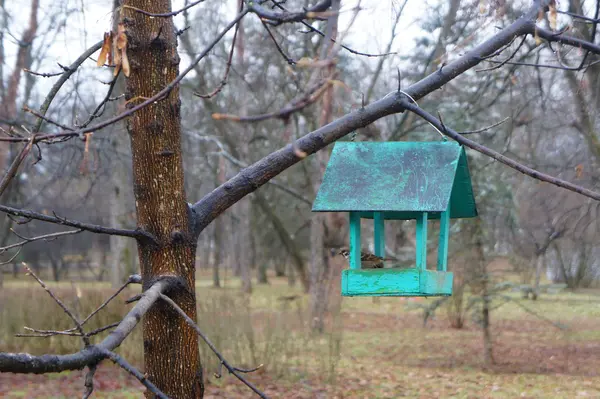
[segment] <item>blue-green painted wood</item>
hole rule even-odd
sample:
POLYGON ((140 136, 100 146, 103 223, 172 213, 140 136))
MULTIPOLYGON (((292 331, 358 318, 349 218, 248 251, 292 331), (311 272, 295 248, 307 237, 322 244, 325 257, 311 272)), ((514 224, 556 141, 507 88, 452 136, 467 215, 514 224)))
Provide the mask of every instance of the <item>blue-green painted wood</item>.
POLYGON ((448 252, 449 234, 450 220, 449 216, 450 212, 446 211, 442 212, 440 220, 440 228, 439 237, 438 248, 437 271, 447 271, 447 260, 448 252))
POLYGON ((416 266, 418 269, 425 270, 427 267, 426 254, 427 256, 427 224, 428 216, 427 212, 422 212, 420 216, 416 221, 416 266))
POLYGON ((323 181, 313 205, 313 211, 359 211, 364 212, 383 211, 385 219, 416 219, 421 211, 431 212, 431 218, 438 218, 440 213, 446 210, 452 201, 450 218, 473 217, 477 215, 465 151, 458 143, 449 142, 338 142, 335 146, 324 176, 323 181))
POLYGON ((416 268, 394 268, 390 269, 379 269, 345 270, 342 273, 342 296, 444 296, 451 295, 452 289, 453 274, 450 272, 441 272, 429 270, 423 270, 416 268))
POLYGON ((355 212, 350 212, 349 218, 350 230, 349 229, 350 241, 350 246, 349 250, 350 254, 350 259, 349 261, 351 269, 361 269, 361 239, 360 218, 359 214, 355 212))
POLYGON ((375 212, 373 222, 374 220, 374 254, 378 256, 385 257, 385 239, 384 216, 382 212, 375 212))

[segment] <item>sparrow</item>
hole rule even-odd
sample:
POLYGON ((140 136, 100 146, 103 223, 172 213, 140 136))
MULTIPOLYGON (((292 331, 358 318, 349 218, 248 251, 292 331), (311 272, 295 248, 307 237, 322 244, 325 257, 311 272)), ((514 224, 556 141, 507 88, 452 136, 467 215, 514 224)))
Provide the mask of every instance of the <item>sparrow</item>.
MULTIPOLYGON (((380 257, 368 252, 361 252, 361 268, 383 268, 383 261, 390 261, 397 259, 391 258, 386 258, 380 257)), ((350 256, 349 250, 343 249, 338 253, 344 256, 348 261, 350 256)))

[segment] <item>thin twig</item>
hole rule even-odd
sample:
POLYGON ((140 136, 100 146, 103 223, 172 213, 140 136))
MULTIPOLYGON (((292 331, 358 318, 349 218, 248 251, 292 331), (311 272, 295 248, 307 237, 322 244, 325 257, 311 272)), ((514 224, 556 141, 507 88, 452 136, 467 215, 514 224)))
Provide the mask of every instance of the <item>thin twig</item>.
MULTIPOLYGON (((55 97, 64 84, 79 67, 86 60, 95 52, 101 49, 103 42, 102 40, 93 45, 78 57, 65 71, 53 86, 46 97, 40 109, 40 114, 45 116, 55 97)), ((39 133, 41 129, 43 120, 39 118, 32 132, 35 134, 39 133)))
POLYGON ((130 275, 125 283, 112 295, 94 311, 82 321, 82 326, 88 321, 96 314, 105 307, 117 296, 130 284, 141 284, 141 276, 136 274, 137 275, 130 275))
MULTIPOLYGON (((491 71, 492 70, 501 68, 504 65, 509 62, 514 58, 525 42, 527 38, 527 35, 524 35, 521 41, 517 47, 511 54, 511 55, 504 60, 499 62, 498 64, 492 67, 491 67, 475 70, 475 72, 491 71)), ((490 61, 489 59, 485 61, 490 61)))
POLYGON ((224 357, 220 353, 215 346, 201 330, 193 320, 169 297, 161 293, 160 298, 169 304, 175 311, 181 315, 189 326, 193 328, 218 358, 223 366, 225 366, 229 372, 235 376, 243 383, 263 399, 267 399, 268 397, 252 384, 243 377, 240 373, 244 373, 258 370, 262 365, 256 368, 249 370, 248 371, 231 366, 224 357))
POLYGON ((229 120, 235 122, 258 122, 273 118, 286 119, 292 114, 299 111, 316 102, 325 93, 336 73, 334 72, 332 75, 318 82, 307 90, 301 97, 295 99, 279 110, 263 114, 241 116, 229 114, 216 113, 212 115, 213 119, 218 120, 229 120))
POLYGON ((170 399, 162 391, 151 382, 138 370, 127 362, 125 359, 113 352, 105 349, 102 349, 101 351, 105 357, 109 358, 111 361, 126 371, 137 379, 151 392, 161 399, 170 399))
POLYGON ((213 97, 222 91, 227 82, 230 71, 231 70, 237 37, 239 31, 240 23, 238 22, 235 29, 230 50, 226 64, 224 75, 221 81, 213 91, 207 94, 202 94, 195 91, 193 94, 204 99, 208 99, 213 97))
POLYGON ((200 3, 204 2, 206 0, 197 0, 178 10, 167 13, 151 13, 133 6, 127 5, 122 5, 122 9, 123 8, 131 9, 137 12, 150 17, 156 17, 165 18, 175 16, 182 12, 195 6, 200 3))
POLYGON ((265 21, 261 20, 261 22, 263 26, 269 35, 277 50, 286 61, 289 65, 295 65, 296 61, 294 60, 286 54, 285 53, 279 44, 268 26, 265 22, 265 21))
POLYGON ((462 135, 471 134, 481 133, 485 131, 489 130, 504 123, 511 118, 509 117, 505 117, 504 119, 491 125, 485 127, 480 129, 468 131, 458 132, 462 135))
POLYGON ((13 244, 8 245, 4 247, 0 247, 0 254, 2 254, 8 250, 14 248, 23 246, 28 243, 40 240, 50 241, 62 236, 69 235, 77 234, 83 231, 82 229, 59 232, 52 233, 38 236, 29 238, 18 235, 15 231, 11 229, 12 232, 24 241, 13 244))
POLYGON ((60 72, 54 73, 42 73, 33 71, 27 68, 25 68, 24 67, 23 72, 36 76, 44 77, 45 78, 54 77, 62 75, 65 71, 64 70, 60 72))
MULTIPOLYGON (((66 336, 75 336, 77 337, 82 336, 81 334, 73 331, 75 329, 61 330, 44 330, 36 329, 28 327, 23 328, 29 331, 35 332, 35 334, 25 334, 21 333, 15 334, 15 337, 35 337, 44 338, 51 337, 59 335, 66 336)), ((115 327, 119 325, 119 322, 115 322, 110 324, 91 331, 84 335, 88 337, 93 336, 110 329, 115 327)))
POLYGON ((27 271, 40 285, 50 296, 63 310, 71 319, 75 324, 78 330, 82 337, 85 346, 89 346, 90 342, 84 331, 82 326, 80 322, 70 310, 63 304, 61 300, 54 295, 54 294, 46 285, 33 271, 24 261, 22 264, 26 269, 27 271))

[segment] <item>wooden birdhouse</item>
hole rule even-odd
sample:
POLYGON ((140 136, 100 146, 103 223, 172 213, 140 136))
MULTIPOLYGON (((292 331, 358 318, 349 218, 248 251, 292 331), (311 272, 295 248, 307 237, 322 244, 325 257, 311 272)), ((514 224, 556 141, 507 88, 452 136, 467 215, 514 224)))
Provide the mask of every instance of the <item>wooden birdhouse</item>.
POLYGON ((477 213, 465 149, 456 142, 337 142, 334 148, 312 210, 318 212, 348 212, 350 220, 349 269, 342 272, 342 296, 443 296, 452 294, 453 274, 447 271, 447 263, 450 219, 476 217, 477 213), (383 257, 385 252, 384 224, 386 220, 416 220, 416 261, 408 267, 392 264, 392 268, 361 269, 361 218, 373 219, 375 255, 383 257), (437 265, 436 270, 427 270, 427 227, 429 219, 440 219, 440 227, 437 265))

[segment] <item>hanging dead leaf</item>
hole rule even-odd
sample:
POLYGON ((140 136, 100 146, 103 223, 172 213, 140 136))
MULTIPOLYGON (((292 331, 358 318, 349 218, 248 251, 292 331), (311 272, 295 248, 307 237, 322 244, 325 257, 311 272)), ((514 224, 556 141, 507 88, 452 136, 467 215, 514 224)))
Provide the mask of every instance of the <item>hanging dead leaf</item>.
POLYGON ((553 30, 557 30, 557 12, 556 3, 554 0, 550 2, 549 7, 549 16, 548 16, 550 28, 553 30))
POLYGON ((119 25, 118 23, 117 34, 117 38, 116 43, 117 49, 121 50, 125 48, 127 44, 127 36, 125 32, 125 28, 124 24, 120 23, 119 25))
POLYGON ((583 177, 583 173, 584 167, 582 164, 578 164, 575 168, 576 175, 576 179, 579 179, 583 177))
POLYGON ((130 76, 130 67, 127 54, 125 49, 122 50, 122 69, 125 76, 128 77, 130 76))
POLYGON ((540 37, 539 36, 537 28, 535 30, 535 34, 534 34, 536 46, 539 46, 542 42, 540 37))
MULTIPOLYGON (((105 32, 104 35, 103 44, 97 61, 97 65, 98 67, 102 66, 106 63, 107 59, 107 58, 111 58, 112 32, 105 32)), ((109 63, 110 65, 110 61, 109 59, 109 63)))

